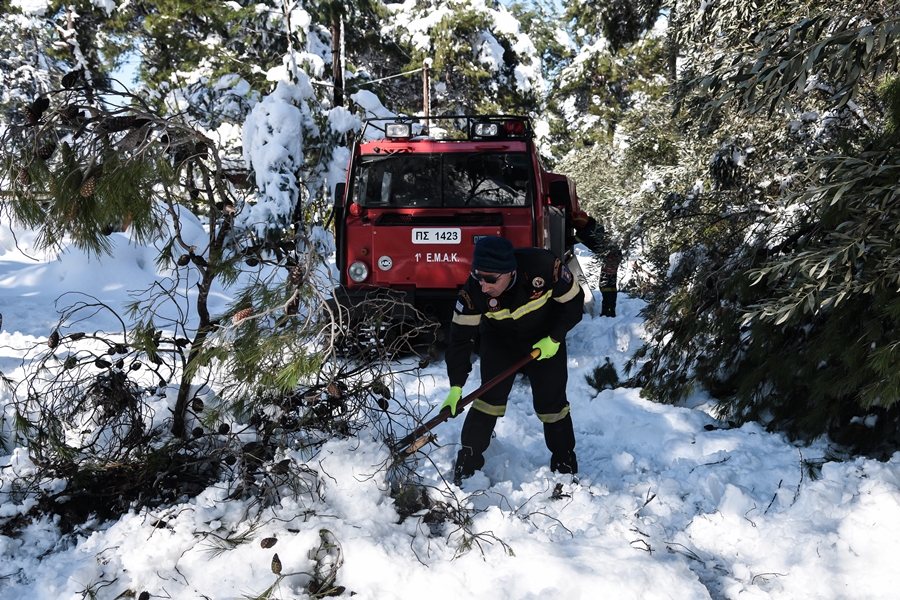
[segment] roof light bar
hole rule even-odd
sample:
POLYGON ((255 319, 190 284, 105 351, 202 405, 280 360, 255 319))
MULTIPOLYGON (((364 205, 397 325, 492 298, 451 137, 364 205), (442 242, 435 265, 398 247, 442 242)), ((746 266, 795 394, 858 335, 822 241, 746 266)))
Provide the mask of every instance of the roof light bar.
POLYGON ((412 133, 411 123, 387 123, 385 130, 385 136, 388 138, 410 138, 412 133))
POLYGON ((499 133, 499 127, 497 123, 476 123, 474 126, 474 136, 479 137, 496 137, 499 133))

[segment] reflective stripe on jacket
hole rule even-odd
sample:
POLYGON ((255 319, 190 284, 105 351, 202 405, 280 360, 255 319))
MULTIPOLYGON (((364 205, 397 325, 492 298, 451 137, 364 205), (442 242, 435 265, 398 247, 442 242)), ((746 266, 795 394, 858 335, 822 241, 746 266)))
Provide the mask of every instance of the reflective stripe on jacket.
POLYGON ((517 269, 512 285, 497 298, 491 298, 482 292, 479 282, 469 278, 460 292, 452 320, 449 346, 445 356, 451 385, 463 386, 471 369, 470 357, 475 333, 481 328, 482 348, 497 344, 519 346, 523 355, 530 352, 533 344, 547 335, 563 344, 567 332, 582 319, 584 292, 572 274, 552 252, 537 248, 515 249, 517 269))

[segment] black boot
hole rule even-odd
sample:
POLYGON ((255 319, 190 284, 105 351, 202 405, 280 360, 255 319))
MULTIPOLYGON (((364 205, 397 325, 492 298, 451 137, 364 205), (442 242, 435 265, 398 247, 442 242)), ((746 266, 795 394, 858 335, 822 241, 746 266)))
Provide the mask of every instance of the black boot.
POLYGON ((610 290, 601 288, 602 299, 601 310, 601 316, 608 317, 616 317, 616 307, 617 291, 614 289, 610 290))
POLYGON ((552 454, 550 465, 553 472, 564 474, 572 474, 577 473, 578 470, 577 459, 574 451, 566 451, 552 454))
POLYGON ((552 471, 560 473, 576 473, 578 469, 576 455, 574 451, 576 443, 571 415, 567 413, 565 417, 553 423, 544 423, 544 433, 547 446, 551 453, 551 459, 550 466, 552 471))
POLYGON ((463 479, 471 477, 475 471, 481 469, 485 462, 483 454, 489 446, 492 433, 496 423, 497 417, 489 415, 474 409, 469 411, 461 431, 461 449, 458 454, 454 470, 454 483, 459 485, 463 479))
POLYGON ((454 469, 454 474, 453 481, 457 486, 461 485, 462 481, 471 477, 475 472, 483 467, 485 461, 482 454, 474 455, 471 448, 467 447, 463 447, 458 453, 454 469))

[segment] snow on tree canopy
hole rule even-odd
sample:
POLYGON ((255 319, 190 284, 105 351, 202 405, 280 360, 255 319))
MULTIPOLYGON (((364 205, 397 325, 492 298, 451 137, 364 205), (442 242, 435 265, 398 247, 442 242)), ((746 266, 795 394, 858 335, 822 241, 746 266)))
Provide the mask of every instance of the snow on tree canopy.
POLYGON ((49 5, 48 0, 11 0, 10 5, 11 7, 19 9, 23 14, 31 16, 40 16, 44 15, 49 5))
POLYGON ((364 109, 366 117, 375 117, 385 118, 397 116, 396 114, 386 109, 375 94, 366 90, 361 90, 351 95, 351 99, 359 106, 364 109))
POLYGON ((438 51, 435 39, 439 29, 462 15, 478 15, 485 29, 478 31, 469 39, 457 38, 453 43, 458 49, 470 46, 473 59, 495 74, 500 73, 508 65, 504 59, 506 51, 501 40, 506 42, 517 58, 511 82, 521 94, 543 89, 544 83, 538 51, 530 37, 522 32, 519 21, 505 6, 494 7, 484 0, 436 2, 424 7, 413 0, 408 0, 401 4, 387 4, 386 8, 393 14, 393 23, 382 28, 382 34, 388 36, 396 35, 423 53, 431 55, 438 51))
POLYGON ((286 224, 300 197, 299 171, 304 163, 303 152, 304 130, 314 129, 315 125, 309 116, 307 101, 314 96, 306 74, 297 72, 300 81, 295 84, 280 80, 274 91, 255 106, 246 119, 243 130, 243 154, 246 164, 254 172, 259 193, 256 203, 244 208, 238 221, 244 226, 255 228, 258 235, 264 236, 267 229, 286 224))
MULTIPOLYGON (((346 170, 350 160, 351 153, 348 147, 337 145, 332 150, 331 158, 328 162, 325 178, 329 193, 333 193, 335 185, 345 181, 346 175, 346 170)), ((328 127, 333 134, 344 135, 352 131, 359 131, 362 122, 348 110, 342 107, 336 107, 328 113, 328 127)))

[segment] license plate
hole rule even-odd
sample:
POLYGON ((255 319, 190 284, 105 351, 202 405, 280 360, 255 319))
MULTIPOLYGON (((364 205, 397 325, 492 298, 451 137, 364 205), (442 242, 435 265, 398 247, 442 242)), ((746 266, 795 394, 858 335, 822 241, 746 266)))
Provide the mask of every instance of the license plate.
POLYGON ((461 230, 458 228, 414 228, 412 231, 412 244, 461 244, 461 230))

